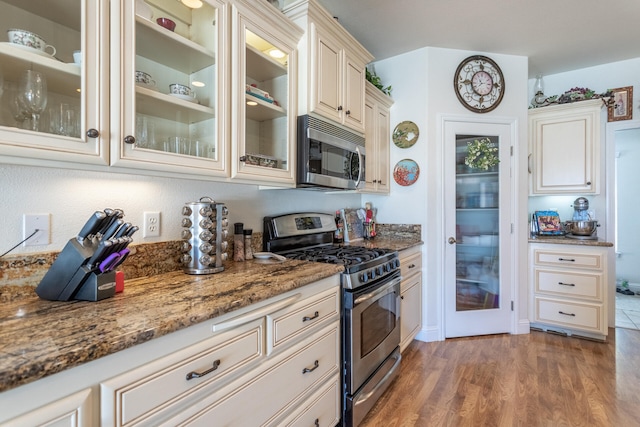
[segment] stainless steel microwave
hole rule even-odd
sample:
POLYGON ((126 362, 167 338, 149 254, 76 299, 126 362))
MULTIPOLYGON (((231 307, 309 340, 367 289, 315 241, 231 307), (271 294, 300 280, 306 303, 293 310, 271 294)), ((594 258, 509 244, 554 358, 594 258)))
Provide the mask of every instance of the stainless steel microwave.
POLYGON ((365 140, 363 136, 345 129, 324 119, 309 115, 298 116, 297 145, 297 187, 302 188, 326 190, 334 189, 353 190, 362 188, 365 183, 365 140))

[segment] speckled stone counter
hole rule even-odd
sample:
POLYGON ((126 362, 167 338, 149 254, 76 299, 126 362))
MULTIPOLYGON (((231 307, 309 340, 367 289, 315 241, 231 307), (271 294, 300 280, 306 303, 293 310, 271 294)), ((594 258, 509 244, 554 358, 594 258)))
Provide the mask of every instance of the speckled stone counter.
POLYGON ((612 247, 613 243, 601 240, 582 240, 578 239, 568 238, 564 236, 537 236, 534 238, 530 238, 528 243, 540 243, 563 244, 567 245, 588 246, 612 247))
POLYGON ((255 260, 242 263, 232 263, 220 274, 197 276, 188 275, 179 271, 126 281, 124 292, 98 302, 60 302, 40 300, 31 287, 6 287, 2 292, 2 303, 0 307, 0 392, 133 346, 241 308, 314 282, 342 271, 342 266, 304 261, 290 261, 280 262, 255 260))
MULTIPOLYGON (((222 273, 201 276, 184 274, 181 270, 127 280, 124 292, 98 302, 71 301, 63 302, 41 300, 35 293, 33 286, 0 286, 0 392, 96 359, 239 309, 306 285, 341 272, 344 267, 331 264, 289 260, 282 262, 271 260, 254 260, 241 263, 227 263, 222 273)), ((362 240, 349 243, 350 245, 393 249, 398 251, 422 244, 419 239, 394 239, 387 236, 370 240, 362 240)))

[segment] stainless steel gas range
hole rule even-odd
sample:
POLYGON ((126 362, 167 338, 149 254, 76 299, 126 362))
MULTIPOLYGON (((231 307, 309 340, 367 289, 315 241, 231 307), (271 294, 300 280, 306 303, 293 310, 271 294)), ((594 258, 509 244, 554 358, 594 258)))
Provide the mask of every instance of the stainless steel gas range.
POLYGON ((397 252, 386 249, 371 249, 354 245, 333 244, 333 234, 336 227, 333 215, 321 213, 297 213, 264 218, 263 249, 289 258, 345 265, 341 276, 342 292, 342 346, 343 426, 356 426, 361 422, 380 396, 398 374, 401 358, 399 349, 400 337, 400 266, 397 252))

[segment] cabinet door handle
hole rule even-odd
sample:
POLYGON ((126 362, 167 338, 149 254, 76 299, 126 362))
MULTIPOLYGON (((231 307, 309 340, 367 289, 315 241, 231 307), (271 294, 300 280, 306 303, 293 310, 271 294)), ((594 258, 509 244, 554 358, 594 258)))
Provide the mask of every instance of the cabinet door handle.
POLYGON ((453 237, 449 237, 448 239, 448 243, 450 244, 454 244, 456 243, 456 239, 453 237))
POLYGON ((527 161, 528 173, 531 174, 532 172, 532 168, 531 159, 532 155, 531 152, 528 156, 527 161))
POLYGON ((575 259, 562 258, 558 258, 559 261, 563 261, 564 263, 564 261, 569 262, 575 262, 575 259))
POLYGON ((404 300, 404 296, 400 296, 400 299, 403 300, 404 300))
POLYGON ((314 422, 314 426, 316 427, 320 427, 320 423, 318 418, 316 418, 314 422))
POLYGON ((313 366, 314 367, 308 368, 305 367, 302 371, 303 375, 304 374, 311 372, 315 370, 319 367, 319 361, 317 360, 315 360, 313 366))
POLYGON ((411 269, 416 267, 416 265, 414 264, 410 264, 409 266, 408 264, 408 269, 411 269))
POLYGON ((136 141, 135 137, 131 135, 127 135, 129 136, 124 137, 124 142, 128 144, 134 144, 136 141))
POLYGON ((100 134, 98 130, 93 128, 90 129, 86 131, 88 132, 86 133, 87 137, 91 138, 95 138, 99 137, 100 134))
POLYGON ((319 317, 319 311, 315 311, 314 315, 312 316, 304 316, 302 320, 304 322, 308 321, 313 320, 319 317))
POLYGON ((566 313, 561 311, 557 312, 562 315, 574 317, 577 316, 573 313, 566 313))
POLYGON ((343 109, 343 107, 342 106, 338 106, 337 109, 337 111, 342 111, 343 109))
POLYGON ((214 371, 218 368, 220 364, 220 360, 218 359, 213 362, 212 367, 207 370, 200 372, 193 371, 188 373, 186 376, 186 380, 190 380, 195 378, 199 378, 204 376, 214 371))
POLYGON ((348 115, 350 115, 350 110, 346 110, 345 114, 348 115))
POLYGON ((559 285, 574 287, 575 287, 575 284, 571 283, 568 283, 558 282, 559 285))
POLYGON ((239 159, 240 162, 246 162, 246 156, 241 156, 239 159))
POLYGON ((586 181, 586 185, 589 185, 590 187, 591 183, 589 180, 587 183, 586 181))

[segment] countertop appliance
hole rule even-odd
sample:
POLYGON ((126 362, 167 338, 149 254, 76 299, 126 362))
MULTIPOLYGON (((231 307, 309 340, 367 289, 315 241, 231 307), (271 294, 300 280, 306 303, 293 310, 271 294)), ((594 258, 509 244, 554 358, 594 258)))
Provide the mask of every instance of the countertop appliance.
POLYGON ((573 202, 574 212, 571 221, 566 221, 564 224, 564 228, 566 233, 565 237, 574 239, 585 240, 597 240, 597 228, 599 225, 597 221, 593 219, 589 211, 589 201, 584 197, 579 197, 573 202))
POLYGON ((311 115, 298 116, 297 143, 297 166, 296 187, 320 190, 355 190, 363 187, 365 183, 365 140, 363 136, 350 131, 328 121, 311 115))
POLYGON ((397 251, 333 244, 333 235, 336 227, 333 215, 321 213, 297 213, 264 218, 263 247, 265 251, 278 253, 288 258, 345 265, 341 276, 342 292, 342 392, 343 426, 357 426, 363 419, 399 372, 401 357, 399 349, 400 337, 400 265, 397 251))

